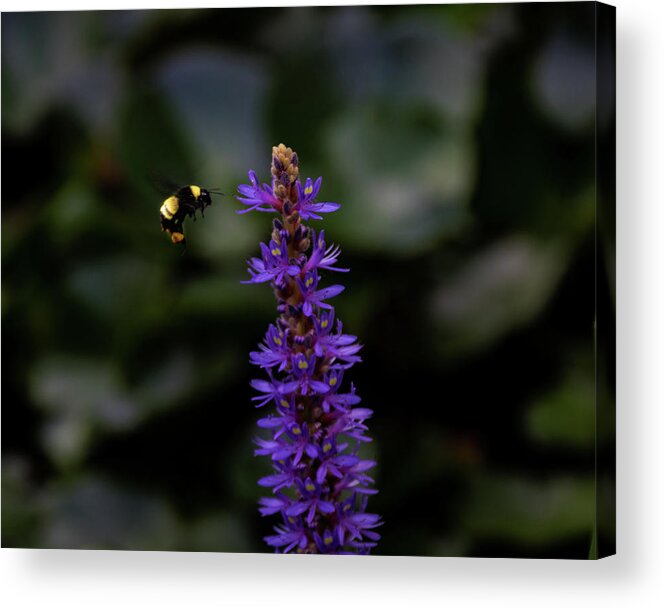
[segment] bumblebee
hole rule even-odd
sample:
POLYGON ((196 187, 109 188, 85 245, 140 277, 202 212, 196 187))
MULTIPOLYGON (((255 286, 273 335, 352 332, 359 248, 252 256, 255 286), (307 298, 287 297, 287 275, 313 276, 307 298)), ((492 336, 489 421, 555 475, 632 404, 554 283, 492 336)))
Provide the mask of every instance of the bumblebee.
POLYGON ((220 194, 211 190, 207 190, 196 185, 188 185, 180 188, 164 200, 160 209, 160 219, 162 231, 168 232, 173 244, 185 244, 185 238, 183 230, 183 225, 185 218, 190 217, 194 218, 198 210, 203 217, 205 208, 211 204, 211 193, 220 194))

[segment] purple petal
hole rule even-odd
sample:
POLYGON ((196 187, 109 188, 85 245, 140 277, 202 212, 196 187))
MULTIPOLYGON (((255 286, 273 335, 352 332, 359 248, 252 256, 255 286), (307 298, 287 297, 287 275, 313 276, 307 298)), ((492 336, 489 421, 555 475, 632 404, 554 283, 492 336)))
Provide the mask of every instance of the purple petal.
POLYGON ((284 422, 281 418, 269 416, 265 418, 259 419, 257 422, 257 426, 261 428, 272 428, 280 426, 284 422))
POLYGON ((265 393, 273 393, 274 389, 272 384, 265 380, 259 379, 255 379, 250 382, 250 386, 258 391, 265 393))
POLYGON ((285 474, 276 474, 268 476, 259 479, 258 484, 264 487, 269 487, 281 484, 286 480, 285 474))
POLYGON ((331 298, 339 294, 344 291, 345 287, 342 285, 338 284, 319 290, 315 293, 317 300, 321 300, 331 298))
POLYGON ((322 513, 328 514, 334 512, 335 510, 334 504, 330 502, 322 500, 318 500, 318 510, 322 513))
POLYGON ((315 212, 320 213, 328 213, 336 211, 340 208, 340 204, 333 202, 320 202, 308 205, 308 209, 315 212))
POLYGON ((297 516, 301 514, 307 510, 310 504, 300 502, 296 502, 287 508, 284 512, 289 516, 297 516))
POLYGON ((310 380, 309 385, 318 393, 323 394, 329 391, 330 388, 329 385, 323 382, 314 380, 310 380))

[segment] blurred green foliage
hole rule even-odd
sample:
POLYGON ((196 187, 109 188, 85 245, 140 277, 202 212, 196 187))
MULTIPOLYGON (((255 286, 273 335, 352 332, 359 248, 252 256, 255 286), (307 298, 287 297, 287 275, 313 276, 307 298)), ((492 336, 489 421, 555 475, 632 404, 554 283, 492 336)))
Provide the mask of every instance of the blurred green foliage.
MULTIPOLYGON (((588 557, 594 522, 594 52, 593 5, 559 4, 18 13, 2 15, 3 204, 2 223, 3 420, 2 543, 6 546, 266 552, 262 539, 271 525, 257 516, 258 480, 268 465, 252 456, 255 412, 250 403, 248 355, 275 314, 270 290, 238 284, 245 276, 244 261, 270 233, 268 215, 238 217, 231 195, 251 167, 267 180, 271 145, 283 141, 298 151, 304 175, 324 176, 322 198, 342 203, 342 210, 322 223, 330 240, 342 244, 347 290, 336 304, 346 329, 364 342, 364 363, 354 369, 354 380, 375 417, 371 422, 380 493, 370 503, 386 519, 379 554, 588 557), (201 222, 187 224, 188 250, 183 256, 159 230, 158 209, 163 196, 149 181, 157 173, 179 184, 196 183, 224 190, 201 222)), ((614 278, 601 276, 600 298, 609 299, 614 278)), ((599 451, 611 443, 610 429, 599 437, 599 451)))

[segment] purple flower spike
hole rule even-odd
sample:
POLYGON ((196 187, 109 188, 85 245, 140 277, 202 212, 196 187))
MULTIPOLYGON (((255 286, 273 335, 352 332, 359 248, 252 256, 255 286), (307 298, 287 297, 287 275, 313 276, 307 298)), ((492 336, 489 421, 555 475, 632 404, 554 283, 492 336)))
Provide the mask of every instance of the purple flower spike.
POLYGON ((258 408, 274 402, 274 408, 256 424, 263 433, 271 436, 256 438, 255 455, 269 458, 274 472, 258 480, 260 486, 272 490, 273 495, 259 499, 259 511, 262 516, 279 516, 281 521, 264 541, 278 552, 345 554, 368 554, 381 538, 375 529, 382 524, 379 516, 366 512, 368 496, 376 493, 373 480, 368 473, 375 465, 375 461, 361 458, 358 453, 361 445, 371 441, 365 421, 373 415, 371 409, 356 407, 361 401, 352 383, 344 388, 346 371, 361 360, 356 336, 343 333, 343 328, 328 300, 342 293, 344 285, 321 285, 320 271, 346 272, 350 269, 337 267, 340 247, 326 244, 324 231, 311 230, 301 222, 339 209, 338 203, 316 202, 323 179, 299 181, 299 158, 290 148, 280 145, 272 149, 272 186, 260 184, 254 171, 249 173, 250 185, 240 185, 238 199, 245 207, 239 213, 255 210, 282 214, 274 219, 271 239, 260 245, 260 256, 248 260, 250 279, 242 283, 270 283, 277 300, 278 321, 270 325, 258 350, 250 353, 250 362, 264 371, 268 379, 254 379, 250 384, 257 393, 252 399, 258 408))

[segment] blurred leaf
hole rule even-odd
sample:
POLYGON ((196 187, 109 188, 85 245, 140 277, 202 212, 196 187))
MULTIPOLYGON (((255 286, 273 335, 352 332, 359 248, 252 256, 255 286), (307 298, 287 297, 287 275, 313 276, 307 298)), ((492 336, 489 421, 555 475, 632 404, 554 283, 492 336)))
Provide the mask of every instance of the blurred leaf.
POLYGON ((31 377, 31 392, 36 403, 49 412, 75 415, 89 422, 102 422, 111 426, 125 426, 137 417, 136 405, 127 399, 115 366, 111 363, 97 362, 87 359, 78 359, 71 357, 54 356, 35 365, 31 377))
POLYGON ((123 256, 101 260, 87 260, 71 271, 68 282, 71 292, 93 312, 106 321, 118 323, 118 330, 127 328, 129 323, 133 324, 142 313, 148 314, 162 306, 155 296, 162 293, 164 270, 154 262, 139 258, 123 256))
POLYGON ((477 3, 479 4, 452 4, 446 6, 446 11, 437 10, 439 5, 419 5, 415 7, 429 19, 433 21, 443 21, 453 25, 463 31, 482 34, 487 32, 492 26, 497 27, 494 22, 498 21, 503 22, 510 13, 505 6, 494 6, 490 4, 477 3))
POLYGON ((593 372, 593 361, 589 361, 585 367, 582 362, 569 372, 561 384, 535 402, 528 412, 526 421, 528 432, 535 441, 544 445, 556 445, 563 449, 592 448, 596 439, 595 386, 593 372))
POLYGON ((142 412, 144 416, 155 411, 163 410, 185 399, 200 380, 191 354, 177 349, 170 352, 163 353, 157 362, 157 366, 143 375, 135 393, 138 402, 142 404, 142 412))
POLYGON ((30 470, 29 463, 23 458, 3 452, 2 463, 2 547, 39 547, 41 542, 41 520, 43 515, 37 491, 30 482, 30 470))
POLYGON ((251 310, 264 313, 267 320, 274 307, 273 299, 268 295, 259 293, 255 286, 242 285, 238 280, 226 279, 219 277, 207 277, 190 281, 184 288, 181 294, 180 307, 183 315, 214 315, 246 313, 251 310))
MULTIPOLYGON (((464 137, 448 136, 429 127, 414 128, 408 112, 393 110, 381 113, 369 106, 339 118, 331 131, 329 148, 332 157, 338 157, 338 169, 344 177, 346 186, 344 198, 336 198, 343 206, 338 215, 327 222, 339 239, 357 249, 400 254, 413 254, 425 251, 446 236, 461 230, 467 219, 466 204, 471 181, 473 165, 469 143, 464 137)), ((323 181, 324 200, 336 199, 323 181)))
POLYGON ((213 512, 192 522, 185 522, 181 528, 180 537, 177 548, 180 551, 216 552, 223 548, 225 552, 251 552, 254 547, 250 542, 251 536, 245 525, 237 515, 221 512, 213 512))
POLYGON ((439 330, 439 350, 446 355, 456 355, 485 348, 492 342, 514 329, 530 322, 543 308, 556 288, 567 261, 567 252, 559 243, 546 245, 525 237, 516 235, 490 246, 466 262, 458 272, 436 288, 431 301, 431 310, 434 321, 439 330))
POLYGON ((423 555, 442 557, 457 557, 468 556, 471 548, 470 538, 462 532, 448 537, 436 539, 429 541, 427 551, 423 551, 423 555))
POLYGON ((545 46, 535 66, 533 87, 536 97, 547 114, 565 128, 573 130, 592 127, 595 115, 596 101, 596 60, 593 45, 584 46, 567 35, 559 32, 552 36, 545 46))
POLYGON ((87 476, 55 491, 50 508, 52 513, 44 543, 44 547, 59 548, 141 550, 166 550, 175 549, 178 531, 178 524, 175 516, 164 500, 141 492, 123 488, 109 481, 92 476, 87 476))
POLYGON ((50 229, 56 243, 61 246, 67 246, 78 237, 95 225, 102 215, 100 208, 89 185, 79 178, 73 178, 64 184, 51 201, 46 212, 50 229))
MULTIPOLYGON (((2 47, 3 125, 18 131, 27 131, 53 100, 61 75, 55 68, 58 63, 61 69, 65 68, 65 62, 57 61, 62 55, 62 51, 58 49, 54 24, 49 14, 36 12, 31 14, 13 13, 5 14, 2 21, 2 47)), ((70 26, 70 32, 74 34, 77 28, 73 22, 70 26)), ((72 36, 72 43, 77 39, 72 36)))
POLYGON ((3 124, 19 132, 26 133, 52 105, 61 104, 68 106, 92 126, 99 128, 109 128, 120 91, 120 76, 113 58, 107 47, 102 54, 87 33, 96 18, 95 12, 63 12, 62 13, 7 13, 2 20, 3 74, 3 111, 3 124))
POLYGON ((117 369, 113 364, 60 356, 53 356, 36 364, 33 368, 30 381, 30 392, 35 403, 50 415, 43 431, 44 446, 54 462, 65 467, 72 466, 84 458, 92 433, 98 428, 121 429, 134 424, 139 416, 139 406, 122 385, 117 369))
POLYGON ((496 472, 479 478, 472 483, 472 490, 462 511, 462 526, 478 538, 498 540, 507 540, 525 545, 534 545, 562 542, 575 536, 586 534, 589 530, 594 517, 595 496, 593 479, 555 478, 544 481, 535 481, 513 475, 502 475, 496 472))
POLYGON ((218 386, 223 380, 232 376, 236 367, 230 356, 221 351, 214 361, 195 368, 191 354, 176 350, 164 353, 157 361, 157 366, 145 367, 136 388, 129 388, 121 378, 118 368, 111 362, 62 356, 53 356, 36 364, 31 372, 30 388, 32 399, 48 416, 42 431, 44 447, 54 462, 63 467, 73 467, 83 460, 93 439, 101 433, 129 430, 156 413, 181 405, 192 392, 203 387, 218 386))
MULTIPOLYGON (((227 178, 233 174, 244 174, 260 158, 265 156, 264 150, 269 150, 269 145, 262 130, 261 108, 266 86, 264 68, 260 63, 246 55, 234 55, 210 48, 194 48, 171 57, 157 70, 156 78, 175 114, 179 126, 186 135, 192 147, 191 159, 196 159, 198 180, 227 178)), ((227 187, 216 183, 207 185, 212 188, 227 187)))
MULTIPOLYGON (((339 81, 340 86, 350 89, 348 96, 354 102, 370 100, 375 102, 389 100, 408 113, 410 108, 426 105, 431 107, 438 119, 448 119, 457 126, 463 127, 473 115, 481 93, 481 75, 483 55, 495 41, 495 32, 488 28, 482 37, 471 36, 454 26, 447 13, 435 10, 442 18, 434 22, 426 7, 414 7, 401 11, 401 18, 384 22, 367 8, 346 7, 332 13, 328 27, 330 31, 324 42, 333 58, 333 74, 339 81)), ((384 151, 397 152, 394 146, 384 151)), ((388 10, 389 15, 396 14, 388 10)))
POLYGON ((153 176, 163 176, 173 182, 179 183, 194 182, 195 157, 193 153, 195 145, 190 139, 176 112, 172 108, 167 99, 154 88, 145 83, 138 83, 127 92, 120 109, 117 128, 119 132, 119 153, 130 175, 138 186, 143 188, 144 194, 158 196, 158 190, 152 182, 153 176))

